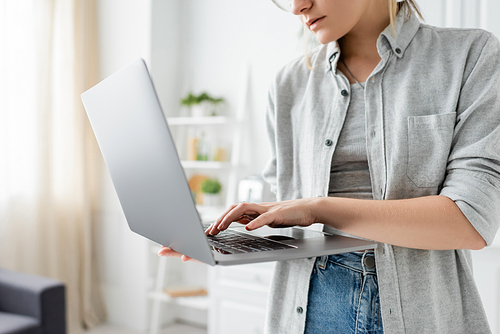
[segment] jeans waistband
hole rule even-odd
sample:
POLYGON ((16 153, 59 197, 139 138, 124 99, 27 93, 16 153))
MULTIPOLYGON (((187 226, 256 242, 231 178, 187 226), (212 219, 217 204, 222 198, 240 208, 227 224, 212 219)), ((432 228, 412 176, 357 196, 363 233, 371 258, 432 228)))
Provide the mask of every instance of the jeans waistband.
POLYGON ((352 270, 360 272, 364 274, 376 274, 376 265, 374 251, 372 250, 367 250, 363 252, 352 252, 318 257, 316 261, 317 265, 319 269, 325 269, 328 263, 332 265, 340 265, 352 270))

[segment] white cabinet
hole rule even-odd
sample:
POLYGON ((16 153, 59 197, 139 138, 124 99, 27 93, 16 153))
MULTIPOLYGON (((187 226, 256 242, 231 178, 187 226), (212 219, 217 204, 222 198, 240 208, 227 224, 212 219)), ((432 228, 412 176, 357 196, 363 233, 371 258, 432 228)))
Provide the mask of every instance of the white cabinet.
POLYGON ((214 333, 228 334, 232 333, 247 334, 262 334, 264 330, 264 324, 263 322, 265 314, 265 308, 261 305, 254 305, 246 303, 242 300, 234 301, 222 299, 215 305, 218 311, 218 318, 213 323, 218 325, 216 330, 209 332, 214 333))
POLYGON ((231 334, 235 333, 244 334, 252 334, 263 333, 268 292, 271 281, 274 268, 274 262, 235 266, 211 268, 209 284, 210 290, 209 334, 231 334))

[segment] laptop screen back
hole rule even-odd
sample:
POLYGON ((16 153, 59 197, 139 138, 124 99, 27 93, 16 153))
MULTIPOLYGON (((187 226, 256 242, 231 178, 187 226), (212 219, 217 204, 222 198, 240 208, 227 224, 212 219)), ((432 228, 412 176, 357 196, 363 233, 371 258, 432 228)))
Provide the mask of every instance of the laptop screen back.
POLYGON ((82 100, 113 182, 128 223, 131 230, 158 243, 172 248, 182 253, 206 263, 215 264, 204 234, 177 152, 144 61, 140 60, 109 77, 82 94, 82 100))

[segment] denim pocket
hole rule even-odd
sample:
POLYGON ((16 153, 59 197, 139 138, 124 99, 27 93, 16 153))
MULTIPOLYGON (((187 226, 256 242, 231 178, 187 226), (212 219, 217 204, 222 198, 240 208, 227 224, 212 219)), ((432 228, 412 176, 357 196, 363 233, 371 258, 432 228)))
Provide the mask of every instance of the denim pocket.
POLYGON ((450 152, 456 118, 456 112, 421 116, 408 116, 408 154, 407 175, 417 187, 437 187, 444 179, 448 157, 450 152))

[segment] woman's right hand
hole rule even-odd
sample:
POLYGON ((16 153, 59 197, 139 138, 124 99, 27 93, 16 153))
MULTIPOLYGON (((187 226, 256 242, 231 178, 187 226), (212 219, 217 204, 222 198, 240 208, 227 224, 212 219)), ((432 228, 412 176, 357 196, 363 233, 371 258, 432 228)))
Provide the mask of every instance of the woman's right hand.
POLYGON ((168 247, 162 246, 158 253, 159 256, 175 257, 179 258, 183 261, 185 262, 188 261, 201 262, 197 260, 195 260, 187 256, 177 252, 168 247))

